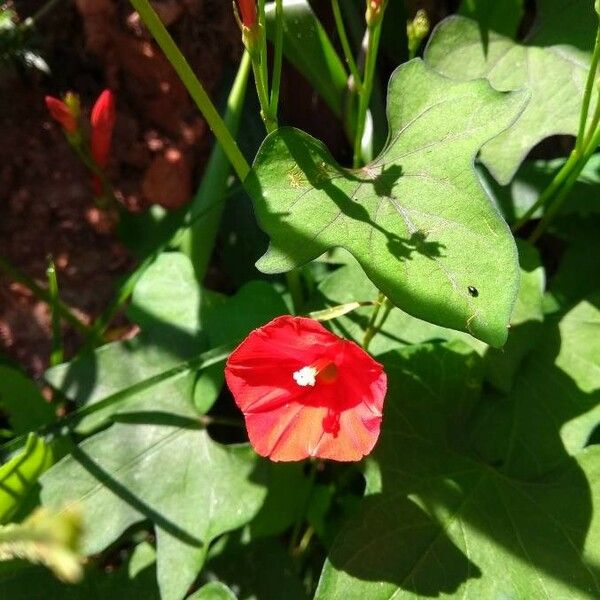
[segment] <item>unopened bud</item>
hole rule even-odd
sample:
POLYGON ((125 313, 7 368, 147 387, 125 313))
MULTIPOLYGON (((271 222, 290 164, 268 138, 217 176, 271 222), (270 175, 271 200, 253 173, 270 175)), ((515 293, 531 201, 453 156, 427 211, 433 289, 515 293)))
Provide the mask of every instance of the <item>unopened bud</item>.
POLYGON ((412 58, 416 55, 422 41, 428 34, 430 29, 430 24, 426 12, 422 10, 418 10, 413 20, 407 21, 407 31, 408 43, 409 57, 412 58))
POLYGON ((245 47, 251 56, 255 56, 260 50, 260 37, 262 32, 262 28, 257 19, 256 3, 255 0, 238 0, 239 4, 239 11, 238 6, 234 0, 233 5, 234 15, 242 34, 242 40, 245 47))
POLYGON ((366 23, 369 28, 374 26, 378 24, 381 20, 388 0, 367 0, 367 6, 365 16, 366 23))
POLYGON ((60 124, 67 135, 75 135, 79 130, 79 110, 74 110, 73 106, 66 101, 68 97, 75 98, 77 97, 73 94, 68 94, 64 101, 63 100, 50 96, 45 96, 45 103, 52 117, 60 124))

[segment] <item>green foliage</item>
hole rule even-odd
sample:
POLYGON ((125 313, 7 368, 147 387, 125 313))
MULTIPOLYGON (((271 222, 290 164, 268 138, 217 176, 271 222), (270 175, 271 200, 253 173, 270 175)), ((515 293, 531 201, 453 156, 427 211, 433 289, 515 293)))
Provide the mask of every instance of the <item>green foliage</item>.
MULTIPOLYGON (((482 364, 466 347, 451 345, 415 346, 391 353, 385 360, 390 381, 390 391, 382 436, 368 473, 368 494, 358 515, 349 521, 331 548, 316 595, 316 599, 407 598, 444 595, 468 598, 508 597, 521 599, 552 598, 589 598, 598 593, 598 528, 594 509, 600 501, 598 447, 580 450, 570 457, 560 442, 561 427, 568 422, 567 414, 552 414, 544 394, 530 392, 538 379, 527 366, 520 375, 517 392, 504 398, 480 397, 482 364), (470 415, 476 402, 493 412, 508 403, 513 417, 503 432, 505 443, 499 454, 492 455, 479 445, 470 415), (557 454, 554 458, 541 454, 540 438, 552 442, 557 454)), ((564 361, 563 368, 582 366, 571 356, 564 361)), ((500 432, 489 427, 495 421, 488 417, 486 435, 500 432)), ((579 408, 562 405, 571 416, 579 408)))
MULTIPOLYGON (((483 146, 480 159, 498 181, 503 185, 508 183, 527 154, 539 141, 556 134, 577 134, 583 95, 589 63, 589 52, 594 44, 593 31, 587 41, 586 52, 567 45, 545 45, 534 37, 526 46, 491 31, 485 46, 477 22, 461 17, 450 17, 441 23, 435 30, 426 49, 425 58, 428 64, 447 77, 465 81, 486 76, 494 88, 505 91, 525 88, 531 93, 531 99, 515 124, 483 146)), ((581 2, 571 6, 569 21, 583 22, 585 11, 579 9, 587 3, 581 2)))
MULTIPOLYGON (((247 446, 222 446, 209 439, 208 433, 200 428, 191 411, 188 418, 169 412, 168 404, 157 404, 152 412, 131 413, 125 420, 83 442, 72 455, 57 464, 42 480, 42 503, 54 507, 70 502, 80 505, 84 516, 85 537, 82 550, 87 554, 97 553, 116 540, 130 526, 147 518, 154 524, 157 541, 157 576, 162 599, 178 599, 183 597, 202 566, 208 546, 216 536, 249 522, 259 509, 265 496, 265 466, 258 463, 257 458, 247 446), (156 484, 160 472, 160 485, 156 484)), ((173 397, 172 402, 183 402, 182 398, 173 397)))
MULTIPOLYGON (((388 140, 378 158, 358 169, 347 169, 348 148, 331 148, 301 130, 283 126, 266 137, 243 184, 226 180, 231 159, 241 182, 249 168, 240 150, 252 145, 228 135, 199 83, 146 0, 132 0, 207 119, 218 140, 199 193, 189 209, 140 217, 123 216, 121 233, 145 262, 118 291, 119 307, 132 295, 125 316, 140 329, 132 338, 96 347, 87 339, 69 362, 51 367, 44 376, 53 397, 12 366, 0 365, 0 433, 8 438, 0 467, 0 597, 12 600, 106 598, 113 600, 373 600, 439 598, 535 600, 600 598, 600 282, 599 153, 582 165, 581 148, 593 152, 600 137, 597 73, 587 70, 600 59, 600 43, 592 54, 599 2, 548 0, 462 0, 458 14, 442 22, 432 34, 424 57, 397 67, 390 80, 387 101, 388 140), (384 365, 388 380, 381 434, 372 454, 356 465, 310 458, 298 463, 274 463, 259 457, 248 443, 242 419, 224 383, 223 362, 247 333, 290 311, 293 290, 295 312, 320 319, 333 333, 364 346, 384 365), (531 220, 555 216, 538 237, 538 225, 521 218, 542 198, 531 220), (590 126, 569 156, 580 121, 590 126), (268 240, 271 244, 257 264, 263 274, 259 281, 253 263, 268 240), (559 209, 554 203, 565 188, 571 192, 559 209)), ((322 97, 352 139, 361 91, 337 53, 324 7, 302 0, 283 0, 283 53, 322 97)), ((388 2, 382 43, 390 70, 408 50, 404 23, 413 16, 396 0, 388 2)), ((364 39, 364 0, 345 3, 330 28, 345 20, 354 45, 372 49, 381 32, 373 25, 364 39)), ((10 9, 0 15, 0 62, 24 50, 25 32, 10 9)), ((229 97, 226 121, 235 129, 243 107, 246 62, 229 97)), ((371 135, 377 140, 386 120, 376 110, 384 91, 375 76, 371 135)), ((277 88, 264 47, 259 72, 266 88, 277 88)), ((267 35, 275 43, 275 1, 266 5, 267 35)), ((261 384, 274 399, 286 384, 283 378, 261 384)), ((242 134, 257 135, 244 112, 242 134)), ((54 332, 63 331, 55 313, 54 332)))
POLYGON ((33 434, 29 434, 24 449, 18 454, 0 466, 0 523, 6 523, 17 510, 28 494, 42 473, 52 465, 52 452, 45 442, 33 434))
POLYGON ((19 370, 6 365, 0 365, 0 407, 7 415, 13 431, 18 435, 36 429, 52 420, 54 415, 53 407, 44 399, 35 383, 19 370))
POLYGON ((329 248, 340 246, 353 253, 371 280, 393 303, 413 316, 469 333, 493 345, 501 346, 507 338, 507 327, 518 284, 516 255, 513 238, 477 181, 471 161, 481 145, 510 125, 524 105, 524 94, 501 94, 493 91, 485 81, 455 83, 434 73, 417 59, 399 68, 391 79, 388 101, 389 143, 376 160, 359 170, 347 170, 339 166, 320 142, 295 129, 282 129, 267 137, 254 163, 255 176, 246 181, 254 201, 259 222, 271 239, 270 251, 257 263, 261 271, 271 273, 287 271, 318 257, 329 248), (469 295, 469 285, 480 290, 477 299, 469 295), (494 268, 499 261, 505 266, 500 272, 494 268), (486 276, 491 270, 497 274, 493 279, 486 276))

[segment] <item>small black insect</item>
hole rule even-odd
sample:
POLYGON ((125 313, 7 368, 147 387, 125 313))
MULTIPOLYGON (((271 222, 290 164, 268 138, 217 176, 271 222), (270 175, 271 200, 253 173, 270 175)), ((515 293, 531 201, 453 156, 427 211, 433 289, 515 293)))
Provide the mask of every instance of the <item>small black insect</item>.
POLYGON ((476 287, 472 286, 468 286, 468 290, 469 294, 473 297, 478 297, 479 293, 479 292, 476 287))

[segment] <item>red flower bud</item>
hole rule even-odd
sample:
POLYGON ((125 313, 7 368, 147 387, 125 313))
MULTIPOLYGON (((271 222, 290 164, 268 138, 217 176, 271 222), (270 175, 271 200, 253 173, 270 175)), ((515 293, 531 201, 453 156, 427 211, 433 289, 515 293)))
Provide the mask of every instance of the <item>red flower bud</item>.
POLYGON ((115 99, 111 91, 107 89, 102 92, 98 98, 92 110, 91 117, 91 152, 94 159, 98 166, 105 167, 108 162, 113 131, 116 118, 115 99))
POLYGON ((242 24, 247 28, 252 28, 256 21, 257 17, 256 0, 238 0, 240 10, 242 19, 242 24))
POLYGON ((67 133, 72 134, 76 133, 79 128, 77 117, 73 112, 70 106, 60 99, 50 96, 45 96, 45 103, 53 119, 59 123, 67 133))
POLYGON ((300 317, 282 316, 252 332, 231 354, 225 368, 225 377, 236 403, 244 414, 250 442, 258 454, 269 457, 275 461, 297 461, 311 456, 341 461, 357 461, 372 450, 379 436, 387 379, 382 366, 355 343, 335 336, 315 320, 300 317))

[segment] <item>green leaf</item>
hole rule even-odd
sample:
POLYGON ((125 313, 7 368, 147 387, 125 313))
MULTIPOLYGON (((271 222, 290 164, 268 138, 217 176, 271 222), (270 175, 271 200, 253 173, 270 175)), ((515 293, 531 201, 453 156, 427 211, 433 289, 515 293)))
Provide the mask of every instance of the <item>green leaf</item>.
POLYGON ((225 585, 219 582, 212 582, 205 585, 193 594, 186 600, 237 600, 235 594, 225 585))
POLYGON ((199 429, 195 420, 170 413, 167 406, 151 412, 131 413, 124 421, 84 441, 74 452, 48 471, 42 481, 42 502, 51 508, 74 502, 82 508, 85 532, 83 550, 85 554, 97 553, 116 540, 130 525, 148 519, 154 524, 157 542, 157 571, 162 600, 182 599, 201 567, 210 542, 224 532, 241 526, 251 520, 258 511, 265 497, 263 465, 248 446, 221 446, 210 439, 206 431, 199 429))
POLYGON ((193 339, 198 334, 201 324, 201 288, 195 277, 194 269, 189 258, 179 252, 167 252, 160 254, 139 280, 133 292, 131 305, 128 310, 128 316, 144 329, 176 329, 193 339))
MULTIPOLYGON (((574 457, 566 457, 558 469, 539 458, 543 474, 530 477, 519 476, 511 469, 496 470, 470 451, 471 409, 480 394, 481 365, 476 356, 455 345, 410 347, 390 354, 385 361, 389 385, 381 437, 368 470, 368 494, 360 511, 339 534, 325 564, 315 600, 402 599, 430 597, 509 598, 516 600, 545 600, 549 598, 592 599, 600 593, 600 525, 598 520, 600 497, 600 447, 590 447, 574 457)), ((534 430, 553 431, 558 438, 561 421, 545 417, 529 423, 529 432, 515 431, 518 444, 534 430)), ((543 411, 545 396, 516 397, 515 405, 534 404, 543 411)))
MULTIPOLYGON (((514 125, 484 145, 481 151, 480 159, 497 181, 504 185, 511 180, 520 164, 532 148, 543 139, 556 134, 577 134, 580 112, 589 63, 589 54, 566 45, 542 47, 531 45, 521 45, 506 37, 490 32, 487 48, 483 45, 477 23, 463 17, 450 17, 437 26, 426 48, 425 57, 428 64, 447 77, 462 81, 487 77, 494 88, 504 91, 526 88, 531 94, 531 100, 514 125)), ((594 42, 593 37, 589 41, 590 50, 594 42)), ((598 94, 594 94, 593 105, 598 94)))
MULTIPOLYGON (((346 70, 326 32, 306 0, 283 0, 284 34, 284 55, 311 84, 314 89, 325 101, 337 117, 342 118, 346 110, 347 84, 346 70)), ((268 35, 273 38, 275 17, 275 2, 267 4, 266 10, 268 35)))
POLYGON ((52 454, 50 449, 43 440, 30 433, 23 451, 0 466, 0 523, 6 523, 16 511, 43 472, 52 465, 52 454))
POLYGON ((202 576, 220 581, 235 590, 239 600, 306 600, 306 595, 301 582, 290 559, 280 541, 275 538, 266 538, 247 543, 241 543, 236 535, 231 535, 222 546, 215 551, 207 564, 202 576))
POLYGON ((0 408, 7 413, 11 425, 15 434, 22 434, 38 428, 54 419, 54 411, 51 405, 43 398, 37 385, 23 373, 19 370, 6 365, 0 365, 0 408))
POLYGON ((567 310, 585 297, 594 293, 600 291, 600 241, 598 235, 600 220, 587 218, 583 227, 580 222, 575 223, 575 232, 572 240, 562 257, 557 270, 554 275, 549 287, 553 300, 560 310, 567 310))
POLYGON ((500 350, 489 348, 485 355, 486 371, 487 379, 502 392, 509 392, 512 387, 514 378, 523 360, 535 346, 540 332, 543 319, 543 298, 545 287, 545 272, 539 255, 536 249, 525 241, 518 240, 519 258, 521 270, 521 276, 519 292, 511 317, 509 335, 506 345, 500 350))
MULTIPOLYGON (((479 173, 485 185, 490 187, 494 197, 508 222, 513 222, 524 215, 536 201, 541 193, 550 183, 552 179, 564 164, 566 159, 525 161, 520 167, 511 183, 507 186, 500 186, 491 178, 486 177, 485 173, 479 173)), ((585 166, 571 190, 568 201, 564 203, 558 214, 565 215, 576 213, 584 216, 600 212, 600 203, 597 196, 597 187, 600 183, 600 154, 594 154, 585 166)), ((539 210, 531 216, 535 218, 542 216, 543 211, 539 210)))
POLYGON ((516 253, 513 238, 476 178, 471 161, 480 146, 512 123, 523 106, 524 95, 495 93, 486 81, 455 83, 433 72, 418 59, 399 67, 391 78, 388 99, 389 143, 376 160, 360 170, 342 169, 320 142, 300 131, 284 127, 266 138, 257 156, 252 174, 245 182, 254 202, 259 223, 272 239, 269 251, 256 265, 265 273, 283 272, 310 261, 332 247, 342 246, 353 254, 373 282, 393 303, 414 316, 447 327, 465 331, 493 345, 501 346, 507 337, 507 327, 518 284, 516 253), (469 285, 480 290, 477 299, 470 296, 469 285))
POLYGON ((510 37, 515 37, 519 25, 523 14, 523 0, 462 0, 458 12, 462 16, 468 17, 474 20, 478 23, 482 42, 485 46, 489 39, 489 30, 510 37))
POLYGON ((77 552, 81 533, 81 519, 77 510, 66 511, 59 514, 54 514, 43 508, 38 508, 21 524, 12 523, 0 527, 0 562, 12 559, 23 559, 32 563, 40 563, 51 569, 55 576, 66 582, 73 583, 80 581, 83 575, 80 557, 77 552))
POLYGON ((570 460, 568 455, 576 455, 587 445, 589 437, 600 422, 600 371, 598 359, 600 355, 600 295, 596 295, 579 303, 557 323, 551 321, 546 324, 535 351, 529 357, 515 385, 514 396, 517 403, 513 423, 513 430, 506 468, 520 476, 540 476, 551 466, 558 466, 570 460))

